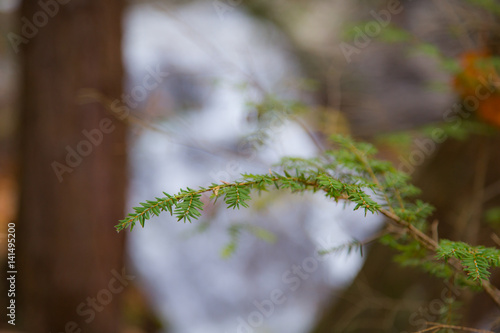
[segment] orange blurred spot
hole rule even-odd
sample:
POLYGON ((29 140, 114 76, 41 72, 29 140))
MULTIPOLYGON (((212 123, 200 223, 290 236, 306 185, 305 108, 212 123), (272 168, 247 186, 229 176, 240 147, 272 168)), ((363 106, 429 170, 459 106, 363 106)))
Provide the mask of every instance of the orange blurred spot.
POLYGON ((478 111, 480 117, 485 121, 500 128, 500 95, 496 94, 480 102, 480 105, 478 111))
POLYGON ((470 51, 462 54, 461 61, 462 71, 456 75, 453 81, 453 88, 464 98, 470 96, 475 97, 480 101, 477 112, 480 118, 489 123, 500 127, 500 93, 494 86, 484 86, 494 81, 499 82, 500 78, 492 63, 487 61, 492 57, 490 53, 486 51, 470 51), (493 92, 485 99, 476 96, 479 87, 484 87, 493 92))
POLYGON ((482 83, 478 79, 482 77, 485 78, 493 72, 494 74, 494 68, 486 66, 480 66, 481 60, 487 60, 490 56, 488 53, 483 51, 479 52, 475 51, 470 51, 464 53, 461 57, 461 66, 463 70, 457 74, 453 81, 453 85, 456 91, 460 93, 463 96, 474 95, 476 87, 482 83))

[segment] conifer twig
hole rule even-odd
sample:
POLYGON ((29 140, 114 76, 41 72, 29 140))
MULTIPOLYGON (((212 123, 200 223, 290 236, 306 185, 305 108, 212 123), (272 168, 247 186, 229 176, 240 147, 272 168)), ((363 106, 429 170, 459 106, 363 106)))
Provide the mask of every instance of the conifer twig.
POLYGON ((325 159, 322 163, 317 160, 293 159, 287 160, 282 173, 272 172, 263 175, 243 174, 242 179, 231 183, 223 182, 195 190, 188 188, 173 195, 164 192, 165 196, 141 203, 116 226, 117 231, 133 227, 137 222, 144 228, 145 221, 165 210, 184 222, 199 218, 204 205, 200 198, 203 193, 212 193, 211 199, 215 203, 221 196, 228 208, 248 207, 247 201, 251 199, 251 190, 266 191, 270 188, 287 189, 293 192, 323 192, 325 196, 336 201, 344 200, 355 204, 354 210, 362 209, 366 212, 379 213, 388 218, 387 222, 402 231, 399 236, 388 243, 407 255, 415 257, 411 261, 422 265, 425 270, 433 269, 443 276, 450 276, 450 271, 473 282, 468 285, 479 284, 497 305, 500 306, 500 291, 488 281, 490 267, 500 267, 500 250, 481 246, 474 247, 462 242, 435 239, 424 232, 423 226, 432 212, 431 207, 421 202, 405 202, 404 197, 414 192, 412 186, 391 166, 384 162, 375 160, 371 156, 374 152, 373 147, 367 144, 357 144, 347 139, 341 139, 341 143, 349 150, 326 153, 335 160, 325 159), (370 188, 376 196, 382 196, 386 201, 385 205, 378 203, 365 192, 370 188), (429 260, 429 254, 442 263, 438 265, 429 260), (394 209, 392 203, 399 203, 402 209, 394 209), (426 252, 416 251, 415 244, 426 252), (291 174, 288 170, 295 170, 295 175, 291 174))

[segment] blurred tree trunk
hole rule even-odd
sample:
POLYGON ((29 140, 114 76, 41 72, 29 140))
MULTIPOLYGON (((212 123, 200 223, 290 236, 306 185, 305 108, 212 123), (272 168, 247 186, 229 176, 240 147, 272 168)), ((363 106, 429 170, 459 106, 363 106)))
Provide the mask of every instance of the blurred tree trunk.
POLYGON ((121 17, 124 4, 122 0, 100 0, 46 1, 24 0, 21 7, 21 16, 32 24, 31 28, 22 20, 24 30, 33 33, 20 47, 22 55, 22 69, 20 143, 20 202, 19 223, 17 232, 19 301, 18 308, 18 324, 28 332, 119 332, 120 322, 119 302, 120 294, 131 278, 123 267, 124 236, 116 233, 113 227, 123 215, 126 180, 126 125, 117 121, 104 105, 98 102, 81 104, 78 97, 83 89, 92 89, 112 99, 121 97, 123 75, 121 52, 121 17))
MULTIPOLYGON (((425 321, 438 321, 440 310, 447 296, 464 302, 463 324, 474 326, 484 320, 491 320, 488 315, 497 307, 485 293, 473 294, 455 290, 441 280, 430 276, 414 268, 402 267, 392 261, 394 251, 380 244, 375 244, 370 250, 362 269, 350 287, 345 290, 339 298, 337 294, 332 297, 332 302, 325 310, 312 331, 314 333, 347 332, 415 332, 424 328, 425 321)), ((492 138, 474 136, 465 141, 447 140, 415 175, 415 184, 422 189, 422 199, 436 207, 435 217, 439 222, 439 236, 456 241, 460 240, 476 245, 496 246, 491 238, 493 232, 499 233, 499 230, 493 230, 485 224, 481 217, 484 209, 500 205, 500 156, 497 151, 500 144, 500 134, 492 138)), ((493 274, 492 281, 493 285, 500 286, 500 274, 493 274)))

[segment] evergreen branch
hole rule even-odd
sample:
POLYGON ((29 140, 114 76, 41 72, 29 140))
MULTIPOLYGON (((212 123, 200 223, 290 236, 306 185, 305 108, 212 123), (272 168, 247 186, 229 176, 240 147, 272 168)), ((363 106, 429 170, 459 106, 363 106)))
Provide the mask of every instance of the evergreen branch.
POLYGON ((407 221, 401 218, 393 212, 380 208, 378 211, 393 221, 398 225, 403 227, 407 229, 410 234, 414 239, 418 241, 430 251, 435 252, 438 247, 438 243, 436 242, 430 237, 417 228, 407 221))
POLYGON ((385 234, 385 230, 370 237, 366 240, 360 241, 353 239, 352 241, 327 249, 319 250, 317 254, 323 255, 340 252, 347 251, 347 254, 350 254, 354 250, 359 250, 361 257, 363 257, 363 247, 372 242, 381 238, 385 234))
POLYGON ((225 201, 229 208, 240 208, 240 203, 243 207, 248 208, 248 204, 245 203, 246 200, 250 200, 250 189, 242 185, 235 184, 235 186, 229 188, 225 192, 225 201))
POLYGON ((345 243, 328 249, 324 249, 317 252, 319 253, 317 254, 324 255, 341 252, 347 252, 347 254, 349 254, 354 250, 358 251, 360 252, 360 256, 363 257, 363 249, 364 243, 355 240, 348 243, 345 243))
POLYGON ((358 160, 362 163, 362 165, 373 181, 381 192, 382 192, 385 199, 391 212, 394 213, 394 209, 393 209, 388 196, 384 188, 381 184, 369 162, 367 159, 367 155, 377 153, 374 147, 370 145, 365 144, 362 146, 357 145, 352 141, 348 139, 336 136, 335 139, 337 141, 345 147, 353 152, 358 160))
MULTIPOLYGON (((183 220, 185 223, 187 221, 191 222, 191 217, 197 219, 201 214, 200 212, 203 208, 203 204, 200 199, 202 195, 198 194, 189 194, 180 200, 177 200, 176 208, 173 214, 178 218, 178 221, 183 220)), ((187 192, 182 190, 180 192, 189 193, 189 191, 193 192, 189 187, 187 192)))
POLYGON ((312 175, 299 174, 293 177, 285 171, 285 175, 274 173, 270 175, 257 175, 245 174, 241 182, 214 184, 207 188, 201 187, 197 190, 190 189, 182 190, 174 196, 164 192, 165 196, 154 201, 147 201, 134 208, 134 213, 129 214, 114 227, 119 231, 128 228, 132 229, 138 221, 144 228, 144 222, 150 218, 152 214, 157 215, 162 211, 168 211, 171 215, 175 215, 178 219, 191 222, 191 218, 197 219, 204 206, 200 199, 202 193, 212 192, 212 199, 216 199, 223 195, 228 208, 248 207, 247 201, 251 199, 250 194, 250 189, 266 190, 273 185, 279 189, 289 188, 293 192, 309 190, 315 191, 322 190, 330 197, 349 200, 357 204, 355 209, 362 208, 373 213, 377 212, 380 207, 368 194, 364 193, 361 186, 342 183, 326 174, 312 175))
MULTIPOLYGON (((401 253, 397 260, 404 265, 417 265, 434 275, 444 278, 450 277, 450 269, 460 275, 456 277, 466 276, 470 280, 466 285, 472 288, 479 284, 500 307, 500 291, 488 281, 490 268, 500 266, 500 250, 478 246, 474 247, 463 243, 443 240, 437 241, 425 233, 428 218, 433 211, 433 207, 421 201, 407 202, 404 198, 417 194, 418 190, 409 183, 409 177, 399 172, 388 162, 375 160, 372 156, 376 152, 373 146, 338 137, 335 139, 346 149, 338 151, 327 151, 322 157, 311 159, 288 158, 283 161, 283 173, 276 172, 262 175, 243 174, 241 180, 230 183, 213 184, 207 188, 201 187, 196 190, 188 188, 173 195, 164 192, 164 197, 142 203, 115 226, 118 232, 129 227, 131 231, 137 222, 143 227, 146 220, 165 211, 184 222, 199 218, 203 209, 202 194, 211 193, 210 198, 214 203, 222 196, 227 208, 247 207, 253 190, 266 191, 273 187, 277 189, 288 189, 293 192, 320 191, 324 192, 325 196, 336 201, 343 200, 355 203, 354 210, 362 209, 366 212, 383 214, 398 231, 395 236, 387 234, 386 244, 395 248, 401 253), (370 189, 376 197, 383 197, 385 202, 380 204, 365 192, 370 189), (442 261, 442 265, 431 261, 432 256, 442 261)), ((239 230, 230 229, 231 241, 224 253, 229 254, 235 250, 239 230)), ((357 244, 348 244, 345 249, 352 250, 357 244)))
POLYGON ((487 270, 492 267, 496 267, 500 266, 500 250, 493 248, 488 248, 481 246, 474 247, 462 242, 454 242, 447 240, 441 240, 437 253, 437 257, 440 258, 448 259, 452 257, 459 260, 463 267, 464 271, 468 273, 468 277, 473 280, 487 280, 490 274, 491 273, 487 270))
MULTIPOLYGON (((401 225, 406 227, 413 238, 418 241, 430 251, 440 256, 442 248, 430 237, 406 221, 402 220, 396 215, 384 209, 378 209, 382 214, 401 225)), ((500 290, 491 284, 487 279, 489 272, 478 276, 483 278, 479 279, 481 286, 488 294, 495 303, 500 307, 500 290)), ((462 272, 462 265, 457 250, 453 249, 453 245, 450 245, 451 248, 450 253, 454 255, 449 257, 448 264, 458 273, 462 272)), ((492 254, 492 262, 498 267, 500 258, 498 255, 495 260, 493 253, 488 253, 488 257, 492 254)), ((446 244, 446 242, 455 243, 447 240, 442 240, 440 244, 446 244)), ((489 250, 495 250, 498 252, 495 248, 489 250)), ((466 245, 465 243, 461 243, 466 245)))

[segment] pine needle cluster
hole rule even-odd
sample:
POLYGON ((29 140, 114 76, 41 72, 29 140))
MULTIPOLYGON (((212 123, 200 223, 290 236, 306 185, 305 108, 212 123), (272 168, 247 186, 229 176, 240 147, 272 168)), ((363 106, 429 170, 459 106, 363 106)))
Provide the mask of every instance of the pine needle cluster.
MULTIPOLYGON (((146 221, 155 215, 166 212, 184 222, 200 218, 204 205, 201 199, 202 194, 209 193, 211 201, 215 202, 221 197, 227 207, 232 209, 247 208, 252 196, 264 191, 277 190, 295 193, 308 192, 318 192, 335 202, 345 201, 354 203, 354 210, 363 210, 365 214, 381 214, 387 217, 387 227, 381 241, 399 252, 395 259, 403 266, 416 266, 433 275, 472 289, 483 290, 500 306, 500 291, 489 282, 490 270, 500 266, 500 250, 437 238, 432 233, 429 222, 434 207, 424 202, 413 199, 420 191, 411 184, 409 176, 397 170, 392 163, 374 158, 377 151, 372 144, 356 142, 349 138, 337 136, 333 138, 339 149, 327 151, 319 157, 309 159, 297 158, 286 158, 279 164, 278 169, 267 174, 243 174, 240 179, 230 183, 223 182, 196 189, 186 188, 175 194, 164 193, 164 196, 143 202, 115 226, 117 230, 132 229, 137 223, 144 227, 146 221)), ((225 255, 229 255, 236 247, 241 226, 229 230, 232 241, 225 250, 225 255)), ((362 247, 361 243, 353 242, 331 252, 343 249, 351 250, 362 247)))

